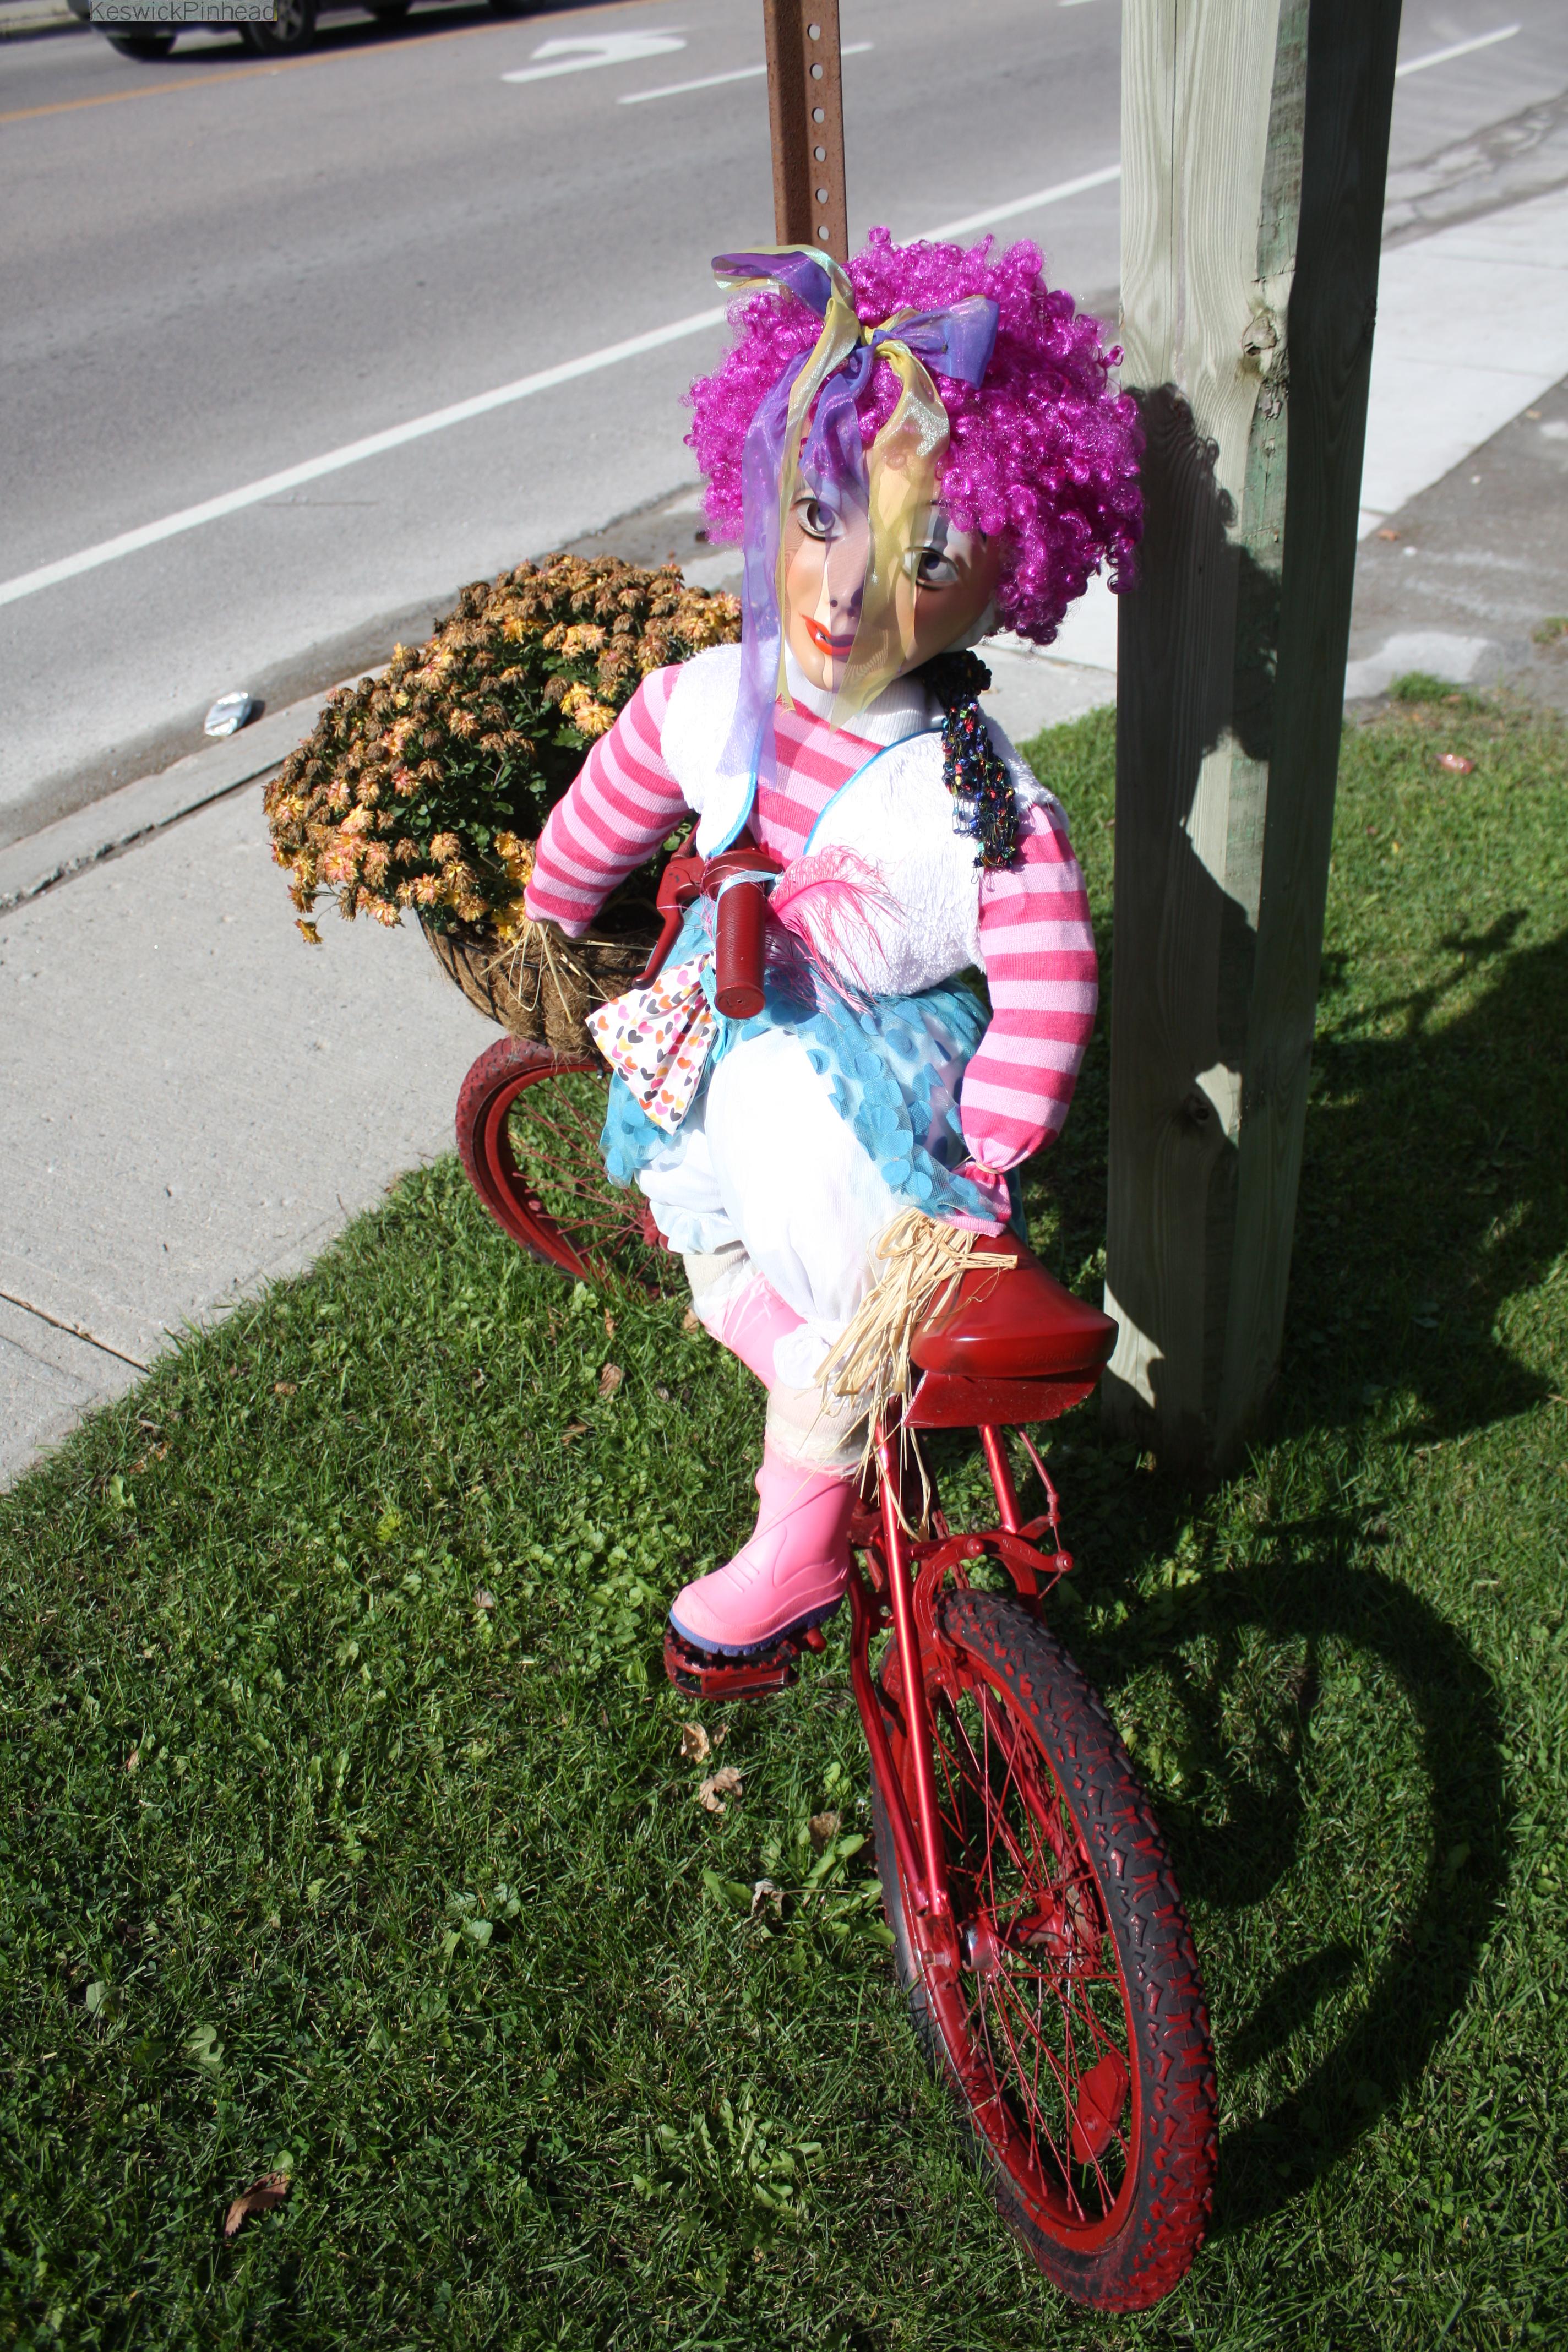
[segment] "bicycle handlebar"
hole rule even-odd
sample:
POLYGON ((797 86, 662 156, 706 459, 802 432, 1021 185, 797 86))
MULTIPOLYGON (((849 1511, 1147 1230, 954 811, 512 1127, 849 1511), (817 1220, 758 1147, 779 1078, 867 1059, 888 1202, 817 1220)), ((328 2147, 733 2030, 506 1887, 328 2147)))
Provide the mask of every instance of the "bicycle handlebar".
POLYGON ((639 983, 647 986, 657 976, 672 948, 686 910, 700 895, 714 899, 714 1002, 719 1012, 730 1018, 747 1019, 763 1010, 767 887, 773 877, 783 870, 780 859, 743 841, 710 860, 677 853, 669 861, 660 880, 656 904, 665 919, 660 937, 639 983))

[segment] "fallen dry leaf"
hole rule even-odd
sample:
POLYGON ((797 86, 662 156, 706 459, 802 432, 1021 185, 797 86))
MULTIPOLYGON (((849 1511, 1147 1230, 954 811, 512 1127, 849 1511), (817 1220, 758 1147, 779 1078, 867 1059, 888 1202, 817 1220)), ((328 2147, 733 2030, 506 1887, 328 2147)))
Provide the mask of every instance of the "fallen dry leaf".
POLYGON ((139 1770, 141 1762, 139 1748, 133 1748, 127 1757, 123 1769, 129 1774, 133 1774, 139 1770))
POLYGON ((763 1906, 771 1903, 776 1916, 783 1918, 784 1895, 770 1878, 764 1877, 753 1883, 750 1915, 753 1919, 763 1906))
POLYGON ((1395 529, 1388 528, 1382 528, 1377 532, 1377 537, 1381 540, 1387 541, 1397 541, 1402 534, 1395 529))
POLYGON ((702 1328, 700 1318, 697 1316, 694 1307, 689 1307, 684 1316, 681 1328, 684 1332, 694 1332, 702 1328))
POLYGON ((808 1830, 814 1850, 820 1853, 828 1843, 837 1836, 841 1826, 841 1815, 837 1811, 826 1811, 808 1818, 808 1830))
POLYGON ((606 1362, 603 1368, 599 1381, 598 1396, 601 1401, 606 1401, 615 1395, 623 1382, 624 1373, 623 1369, 612 1362, 606 1362))
POLYGON ((681 1724, 680 1747, 683 1760, 701 1763, 710 1753, 711 1743, 704 1727, 695 1722, 681 1724))
POLYGON ((615 1318, 606 1308, 604 1317, 605 1328, 607 1338, 613 1339, 616 1328, 615 1318))
POLYGON ((280 2171, 261 2177, 231 2202, 224 2225, 224 2235, 231 2239, 251 2214, 271 2210, 281 2205, 289 2192, 292 2177, 280 2171))
POLYGON ((1438 763, 1441 768, 1452 773, 1464 774, 1473 773, 1475 761, 1456 753, 1448 752, 1441 755, 1438 763))
POLYGON ((722 1814, 726 1810, 724 1797, 742 1794, 742 1779, 738 1768, 727 1766, 702 1780, 698 1790, 698 1800, 706 1810, 714 1814, 722 1814))
POLYGON ((474 1592, 473 1604, 476 1609, 482 1612, 492 1611, 496 1605, 496 1596, 487 1589, 479 1588, 474 1592))
POLYGON ((273 1393, 279 1397, 289 1397, 297 1393, 297 1383, 279 1381, 273 1383, 273 1393))
POLYGON ((569 1445, 579 1436, 586 1432, 588 1425, 580 1422, 569 1423, 563 1432, 562 1441, 563 1445, 569 1445))

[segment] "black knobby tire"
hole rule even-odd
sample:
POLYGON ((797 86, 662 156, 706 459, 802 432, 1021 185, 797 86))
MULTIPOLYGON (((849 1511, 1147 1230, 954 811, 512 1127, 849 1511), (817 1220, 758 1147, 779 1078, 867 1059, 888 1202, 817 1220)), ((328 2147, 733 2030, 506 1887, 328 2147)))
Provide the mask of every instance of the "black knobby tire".
MULTIPOLYGON (((923 1926, 905 1903, 883 1792, 872 1794, 876 1848, 897 1969, 928 2057, 951 2085, 998 2211, 1046 2275, 1074 2300, 1108 2311, 1148 2308, 1180 2283, 1204 2238, 1211 2209, 1218 2141, 1214 2061, 1198 1964, 1164 1841, 1102 1704, 1061 1644, 1015 1600, 961 1589, 946 1595, 939 1609, 942 1654, 926 1661, 953 1907, 969 1946, 955 1979, 927 1968, 923 1926), (1079 2040, 1127 2078, 1109 2142, 1080 2163, 1076 2128, 1095 2131, 1091 2093, 1073 2059, 1075 2024, 1079 2040), (958 1801, 944 1801, 943 1761, 963 1734, 966 1709, 977 1768, 958 1801), (1020 1891, 998 1937, 995 1852, 1014 1857, 1018 1888, 1032 1888, 1035 1908, 1022 1920, 1020 1891), (1037 2027, 1034 2089, 1016 2061, 1031 2001, 1037 2027), (1045 1838, 1002 1840, 1010 1798, 1020 1817, 1039 1822, 1045 1838), (973 1727, 990 1725, 996 1738, 980 1764, 973 1727), (983 1813, 989 1843, 983 1868, 976 1843, 983 1813), (994 2064, 988 2053, 1005 2036, 1012 2055, 994 2064), (1047 1882, 1057 1899, 1053 1927, 1046 1929, 1047 1882)), ((895 1652, 883 1672, 895 1767, 915 1810, 895 1652)))

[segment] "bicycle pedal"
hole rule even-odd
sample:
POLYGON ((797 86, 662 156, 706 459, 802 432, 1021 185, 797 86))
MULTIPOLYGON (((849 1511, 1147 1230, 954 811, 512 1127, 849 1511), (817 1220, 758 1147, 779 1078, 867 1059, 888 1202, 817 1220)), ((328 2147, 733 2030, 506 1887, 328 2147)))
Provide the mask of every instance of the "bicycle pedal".
MULTIPOLYGON (((802 1640, 787 1635, 764 1648, 734 1658, 702 1651, 687 1642, 667 1622, 664 1643, 665 1671, 671 1684, 685 1695, 714 1699, 743 1699, 771 1696, 792 1685, 797 1677, 802 1640)), ((817 1628, 812 1628, 801 1638, 814 1649, 826 1646, 817 1628)))

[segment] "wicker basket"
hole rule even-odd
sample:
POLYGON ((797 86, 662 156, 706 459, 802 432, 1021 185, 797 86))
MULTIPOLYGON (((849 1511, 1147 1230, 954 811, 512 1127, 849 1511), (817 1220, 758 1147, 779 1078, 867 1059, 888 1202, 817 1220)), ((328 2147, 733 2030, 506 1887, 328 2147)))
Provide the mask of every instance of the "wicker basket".
POLYGON ((437 961, 477 1009, 519 1038, 545 1043, 563 1054, 593 1054, 596 1051, 585 1027, 586 1015, 598 1005, 635 986, 649 958, 659 929, 651 908, 606 908, 601 929, 582 940, 570 940, 530 924, 517 941, 502 943, 487 929, 459 924, 446 931, 425 930, 437 961))

